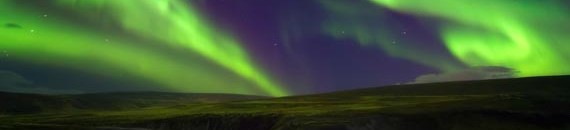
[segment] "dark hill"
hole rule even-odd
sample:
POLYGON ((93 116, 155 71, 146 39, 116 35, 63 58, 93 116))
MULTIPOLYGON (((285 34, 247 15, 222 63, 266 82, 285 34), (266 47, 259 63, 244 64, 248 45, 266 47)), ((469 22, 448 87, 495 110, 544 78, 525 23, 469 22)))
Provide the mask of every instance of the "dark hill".
POLYGON ((4 92, 0 92, 0 113, 5 114, 20 114, 35 113, 51 111, 64 111, 72 109, 70 102, 71 98, 63 96, 56 96, 36 94, 12 93, 4 92))
POLYGON ((570 81, 570 76, 549 76, 512 79, 506 79, 423 84, 400 85, 344 91, 320 94, 229 102, 209 103, 194 103, 153 107, 153 104, 161 104, 163 99, 179 101, 175 96, 152 93, 146 94, 136 94, 132 97, 125 93, 115 94, 74 95, 61 97, 55 96, 27 95, 19 97, 34 97, 34 102, 39 102, 41 107, 47 102, 36 98, 43 98, 47 100, 62 101, 79 102, 92 104, 71 105, 73 109, 77 109, 81 106, 88 108, 109 108, 104 103, 127 108, 136 108, 140 106, 150 106, 139 109, 131 109, 119 111, 99 111, 95 109, 88 111, 61 113, 46 113, 27 115, 10 115, 0 116, 0 129, 92 129, 96 130, 123 129, 162 130, 192 130, 196 129, 217 130, 242 129, 253 130, 265 130, 269 129, 284 130, 294 129, 303 130, 373 130, 377 129, 386 130, 566 130, 570 129, 570 81), (130 102, 143 102, 138 105, 130 102), (139 98, 148 100, 138 101, 139 98))
POLYGON ((299 96, 287 97, 281 98, 276 100, 286 100, 299 99, 320 101, 325 100, 337 101, 342 100, 353 100, 354 98, 372 96, 442 96, 465 95, 514 95, 518 94, 527 95, 558 96, 570 96, 570 76, 546 76, 542 77, 532 77, 509 79, 500 79, 488 80, 468 81, 446 82, 438 83, 416 84, 397 85, 351 90, 350 90, 320 94, 299 96))
POLYGON ((329 94, 336 95, 342 95, 358 93, 358 95, 367 94, 397 95, 468 95, 491 94, 511 94, 515 93, 536 94, 545 94, 549 95, 554 94, 567 94, 570 89, 570 82, 563 82, 566 81, 570 81, 570 76, 548 76, 544 77, 531 77, 511 79, 498 79, 490 80, 468 81, 462 81, 438 83, 418 84, 399 85, 383 87, 335 92, 329 94))
POLYGON ((54 95, 32 94, 18 93, 0 92, 0 113, 9 114, 28 114, 46 112, 67 112, 75 110, 119 110, 141 108, 149 107, 168 106, 180 105, 196 103, 214 103, 232 101, 259 99, 266 98, 268 97, 231 94, 216 94, 194 93, 181 93, 159 92, 125 92, 103 93, 80 94, 68 95, 54 95))

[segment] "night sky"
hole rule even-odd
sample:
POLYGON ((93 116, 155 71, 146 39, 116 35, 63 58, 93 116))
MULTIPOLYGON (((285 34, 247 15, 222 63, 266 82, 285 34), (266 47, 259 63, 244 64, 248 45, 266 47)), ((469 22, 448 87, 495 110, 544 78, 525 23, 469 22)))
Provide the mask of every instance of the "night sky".
POLYGON ((538 76, 570 74, 570 30, 570 3, 564 0, 327 0, 1 0, 0 5, 0 86, 0 91, 44 93, 82 93, 116 91, 161 91, 207 93, 231 93, 280 96, 317 93, 360 88, 400 84, 538 76))

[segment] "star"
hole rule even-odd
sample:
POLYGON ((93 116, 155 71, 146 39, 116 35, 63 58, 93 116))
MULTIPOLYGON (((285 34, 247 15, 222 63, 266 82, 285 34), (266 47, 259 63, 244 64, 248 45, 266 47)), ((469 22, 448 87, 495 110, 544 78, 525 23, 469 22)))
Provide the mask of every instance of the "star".
POLYGON ((49 16, 46 14, 44 14, 43 17, 46 18, 49 16))

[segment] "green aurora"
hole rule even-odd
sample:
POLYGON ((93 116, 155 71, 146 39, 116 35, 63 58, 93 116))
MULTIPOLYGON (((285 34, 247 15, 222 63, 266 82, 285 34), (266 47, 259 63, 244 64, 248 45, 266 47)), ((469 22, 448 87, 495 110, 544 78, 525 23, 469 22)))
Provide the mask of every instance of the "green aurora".
POLYGON ((223 72, 216 72, 217 68, 204 63, 195 63, 197 58, 191 60, 173 57, 154 51, 150 48, 137 46, 137 40, 110 35, 104 31, 82 28, 80 24, 65 19, 63 15, 44 14, 41 10, 22 5, 16 0, 2 0, 0 4, 0 22, 6 23, 4 28, 0 28, 0 48, 10 52, 13 58, 32 63, 67 67, 104 75, 115 76, 113 69, 123 70, 133 75, 153 81, 166 86, 173 90, 192 92, 218 92, 252 94, 264 93, 273 96, 282 96, 290 94, 277 83, 269 78, 267 74, 257 67, 236 39, 209 24, 190 4, 180 0, 139 0, 135 1, 121 0, 58 0, 46 2, 52 7, 63 10, 71 10, 78 13, 79 18, 91 21, 97 21, 105 26, 119 26, 125 33, 138 37, 143 37, 172 48, 181 48, 188 53, 194 53, 254 84, 241 83, 223 72), (247 86, 256 86, 259 88, 252 88, 247 86))
POLYGON ((570 73, 570 68, 567 67, 570 53, 570 44, 565 43, 570 40, 564 32, 569 29, 570 17, 569 10, 563 7, 562 1, 551 0, 547 1, 525 0, 470 0, 468 1, 456 0, 371 0, 377 4, 398 11, 424 17, 441 19, 442 24, 440 29, 441 37, 451 53, 467 65, 474 66, 503 66, 512 68, 520 71, 520 76, 560 75, 570 73))
MULTIPOLYGON (((94 75, 98 77, 127 81, 147 81, 159 86, 140 86, 157 88, 167 91, 206 93, 230 93, 281 96, 376 85, 385 85, 412 80, 419 75, 430 73, 447 73, 480 66, 496 66, 514 69, 520 77, 570 74, 570 44, 565 44, 570 40, 567 33, 570 28, 570 12, 564 0, 539 1, 535 0, 319 0, 295 1, 238 1, 168 0, 0 0, 0 61, 9 63, 7 70, 16 72, 21 68, 9 66, 21 64, 46 67, 46 74, 53 68, 94 75), (358 43, 353 45, 341 43, 358 43)), ((29 75, 33 72, 18 72, 29 75)), ((47 80, 41 77, 29 77, 47 80)))

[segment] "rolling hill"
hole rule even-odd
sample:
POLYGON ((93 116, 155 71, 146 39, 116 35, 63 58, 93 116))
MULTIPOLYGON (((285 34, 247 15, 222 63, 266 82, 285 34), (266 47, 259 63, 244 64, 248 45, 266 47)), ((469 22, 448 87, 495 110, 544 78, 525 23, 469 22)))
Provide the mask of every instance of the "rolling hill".
MULTIPOLYGON (((364 130, 380 129, 385 130, 543 130, 559 130, 570 129, 570 76, 550 76, 525 78, 422 84, 401 85, 352 90, 320 94, 238 101, 210 103, 196 102, 181 104, 163 104, 155 107, 151 107, 153 103, 142 105, 148 107, 126 107, 130 109, 105 109, 108 107, 88 107, 98 109, 87 109, 82 111, 44 112, 34 114, 16 115, 7 115, 0 117, 0 129, 98 129, 181 130, 208 129, 217 130, 239 129, 256 130, 274 129, 279 130, 299 129, 308 130, 343 130, 347 129, 364 130)), ((108 100, 121 99, 124 94, 120 94, 108 100)), ((61 101, 58 96, 47 96, 54 100, 61 101)), ((137 100, 148 101, 142 96, 138 96, 137 100)), ((152 97, 147 99, 152 102, 152 97)))
POLYGON ((101 93, 80 94, 66 95, 55 95, 33 94, 18 93, 0 92, 0 113, 7 114, 23 114, 46 113, 50 112, 54 113, 87 110, 120 110, 144 108, 149 107, 170 106, 197 103, 211 103, 244 100, 260 99, 269 97, 232 94, 222 94, 190 93, 151 92, 123 92, 101 93))

